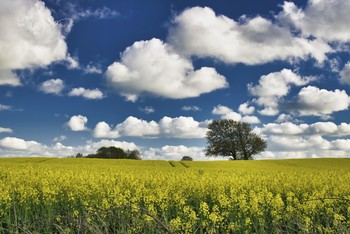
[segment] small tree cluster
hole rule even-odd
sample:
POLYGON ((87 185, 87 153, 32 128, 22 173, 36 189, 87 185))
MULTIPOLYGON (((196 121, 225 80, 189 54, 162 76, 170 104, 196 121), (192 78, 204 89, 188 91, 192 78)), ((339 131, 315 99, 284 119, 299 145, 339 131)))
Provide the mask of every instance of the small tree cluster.
POLYGON ((181 160, 182 161, 193 161, 193 158, 189 156, 183 156, 181 160))
MULTIPOLYGON (((141 153, 137 150, 130 150, 124 151, 123 149, 116 147, 112 146, 110 147, 103 147, 99 148, 95 154, 90 154, 85 157, 86 158, 98 158, 117 159, 128 159, 141 160, 141 153)), ((81 158, 84 156, 80 153, 79 152, 76 156, 76 158, 81 158)))

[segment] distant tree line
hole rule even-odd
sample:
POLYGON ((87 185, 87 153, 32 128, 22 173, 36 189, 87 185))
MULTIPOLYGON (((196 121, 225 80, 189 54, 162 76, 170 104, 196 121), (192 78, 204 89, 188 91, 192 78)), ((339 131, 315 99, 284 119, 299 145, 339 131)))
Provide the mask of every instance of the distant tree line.
POLYGON ((76 158, 96 158, 115 159, 128 159, 141 160, 141 153, 137 150, 130 150, 124 151, 123 149, 116 147, 113 146, 109 147, 103 147, 99 148, 95 154, 89 154, 85 156, 81 153, 76 154, 76 158))

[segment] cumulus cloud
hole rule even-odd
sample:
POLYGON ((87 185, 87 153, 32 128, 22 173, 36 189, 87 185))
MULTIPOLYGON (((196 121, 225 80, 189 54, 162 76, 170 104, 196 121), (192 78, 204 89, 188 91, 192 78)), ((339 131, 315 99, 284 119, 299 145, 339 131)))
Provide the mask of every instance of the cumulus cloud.
POLYGON ((88 118, 84 116, 80 115, 74 115, 76 116, 72 116, 67 123, 67 127, 68 126, 70 130, 75 131, 84 131, 88 130, 86 126, 87 121, 88 123, 88 118))
POLYGON ((303 123, 301 124, 297 124, 289 122, 282 123, 274 123, 264 124, 262 128, 258 128, 257 131, 261 133, 268 142, 268 146, 267 151, 262 154, 259 158, 302 158, 309 157, 307 158, 316 157, 350 157, 349 139, 343 138, 350 136, 350 124, 346 123, 336 124, 332 122, 318 122, 310 124, 303 123))
POLYGON ((21 83, 20 79, 15 72, 12 71, 7 69, 1 69, 0 67, 0 85, 18 86, 22 84, 21 83))
POLYGON ((65 85, 63 80, 59 79, 50 79, 40 84, 39 89, 41 91, 45 93, 50 94, 61 95, 62 90, 65 88, 65 85))
POLYGON ((307 39, 293 35, 288 28, 281 27, 273 22, 259 16, 252 18, 248 18, 244 16, 237 22, 223 15, 216 15, 212 9, 207 7, 194 7, 185 10, 173 20, 173 26, 170 30, 168 40, 180 52, 188 56, 195 55, 199 57, 212 57, 227 63, 261 64, 277 60, 304 59, 311 56, 319 62, 323 62, 327 58, 325 54, 332 50, 329 46, 320 40, 314 39, 307 39))
POLYGON ((8 128, 6 128, 0 127, 0 133, 11 133, 14 131, 12 129, 8 128))
POLYGON ((189 156, 193 158, 195 160, 208 160, 208 159, 205 155, 205 148, 201 147, 188 147, 183 145, 175 146, 173 146, 168 145, 158 148, 150 148, 144 151, 143 156, 144 159, 155 160, 179 160, 184 156, 189 156))
POLYGON ((96 125, 94 130, 93 133, 94 137, 101 138, 116 138, 120 137, 119 131, 115 129, 113 130, 106 122, 102 121, 103 122, 100 122, 96 125))
POLYGON ((154 121, 147 122, 147 121, 131 116, 129 116, 125 121, 117 125, 115 129, 120 135, 125 136, 146 137, 155 136, 159 134, 159 128, 158 124, 154 121))
POLYGON ((105 74, 108 82, 113 87, 122 95, 131 101, 136 101, 139 96, 143 94, 149 94, 168 98, 177 99, 192 97, 196 97, 204 93, 208 93, 217 89, 228 87, 228 84, 223 76, 217 73, 214 68, 205 67, 195 70, 190 60, 181 56, 174 51, 172 47, 158 39, 154 38, 148 41, 140 41, 136 42, 122 53, 120 62, 115 62, 109 66, 105 74))
POLYGON ((260 120, 255 116, 251 116, 247 115, 242 117, 240 114, 234 111, 230 108, 226 106, 221 105, 217 105, 219 106, 214 107, 211 114, 220 115, 222 119, 231 119, 235 121, 239 121, 248 123, 253 124, 261 123, 260 122, 260 120))
POLYGON ((249 115, 254 113, 255 109, 255 107, 251 106, 248 105, 250 104, 246 102, 246 103, 241 104, 238 109, 239 112, 245 115, 249 115))
POLYGON ((159 121, 160 133, 162 135, 167 137, 188 138, 204 138, 207 130, 207 126, 209 123, 209 121, 199 122, 193 119, 193 117, 187 117, 179 116, 181 117, 172 118, 168 117, 164 117, 159 121))
POLYGON ((78 88, 74 88, 67 94, 70 96, 79 96, 83 97, 87 99, 103 99, 104 97, 103 93, 98 89, 97 88, 92 90, 80 87, 78 88))
POLYGON ((346 63, 344 67, 340 72, 340 79, 341 83, 350 85, 350 62, 346 63))
POLYGON ((164 117, 157 122, 155 121, 150 121, 150 122, 130 116, 123 122, 118 124, 113 128, 105 122, 99 122, 96 126, 93 133, 95 137, 104 138, 115 138, 123 136, 144 137, 157 137, 180 138, 204 138, 207 127, 209 121, 205 121, 201 122, 196 121, 191 117, 185 117, 181 116, 176 118, 164 117))
POLYGON ((331 149, 331 143, 325 139, 318 135, 312 135, 310 136, 273 136, 269 137, 268 141, 269 143, 269 150, 278 151, 302 151, 323 150, 331 149))
POLYGON ((66 146, 59 142, 57 142, 52 145, 48 146, 35 141, 30 141, 19 138, 13 137, 7 137, 0 140, 0 157, 9 157, 13 156, 17 157, 34 156, 49 156, 60 157, 73 156, 78 153, 82 153, 85 155, 95 153, 99 148, 104 146, 107 147, 113 146, 121 148, 125 150, 129 150, 140 149, 135 143, 131 142, 121 141, 107 140, 103 140, 96 142, 91 141, 87 141, 85 145, 71 146, 66 146))
POLYGON ((0 48, 1 52, 0 57, 0 85, 6 84, 15 86, 21 83, 19 78, 15 75, 14 70, 21 69, 39 67, 45 66, 51 64, 52 62, 66 59, 67 47, 63 36, 60 30, 60 23, 57 24, 51 14, 50 10, 46 7, 44 2, 33 0, 4 0, 0 2, 0 48))
POLYGON ((282 71, 270 73, 266 75, 261 76, 259 80, 259 84, 254 86, 252 83, 248 84, 248 90, 250 94, 259 97, 253 101, 257 104, 265 108, 258 112, 263 115, 277 115, 279 112, 279 106, 278 106, 280 99, 288 94, 292 86, 293 85, 297 86, 301 86, 307 84, 316 79, 313 77, 302 77, 292 71, 288 69, 283 69, 282 71))
POLYGON ((262 133, 269 135, 310 135, 333 136, 350 136, 350 124, 346 123, 342 123, 338 125, 332 122, 318 122, 311 124, 296 124, 289 122, 285 122, 280 124, 274 123, 264 124, 261 130, 262 133))
POLYGON ((333 113, 338 111, 347 110, 350 104, 350 98, 347 94, 345 90, 339 90, 329 91, 325 89, 320 89, 316 87, 312 86, 308 86, 301 89, 297 96, 296 101, 285 104, 287 109, 292 112, 296 112, 302 116, 327 116, 333 113))
POLYGON ((42 148, 44 148, 43 145, 35 141, 26 141, 22 139, 14 137, 7 137, 0 140, 0 147, 6 150, 21 151, 30 151, 34 153, 39 153, 42 148))
POLYGON ((334 149, 346 151, 348 151, 349 153, 350 149, 350 139, 338 139, 332 142, 332 144, 334 149))
POLYGON ((224 119, 231 119, 235 121, 240 121, 242 117, 239 113, 233 111, 233 110, 226 106, 220 105, 217 106, 213 108, 215 109, 212 110, 212 114, 219 115, 224 119))
POLYGON ((305 8, 303 9, 299 8, 292 2, 284 2, 282 11, 278 14, 277 18, 283 23, 301 31, 302 35, 306 37, 312 36, 329 41, 337 41, 348 42, 350 39, 350 33, 348 29, 348 23, 350 20, 350 16, 348 13, 350 10, 350 1, 335 0, 331 1, 327 0, 309 0, 305 8))

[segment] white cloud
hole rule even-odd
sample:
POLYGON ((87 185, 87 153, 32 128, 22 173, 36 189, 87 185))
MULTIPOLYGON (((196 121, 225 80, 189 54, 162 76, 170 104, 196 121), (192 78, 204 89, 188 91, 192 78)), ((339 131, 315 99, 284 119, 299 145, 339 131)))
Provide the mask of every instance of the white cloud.
POLYGON ((174 24, 170 31, 168 41, 179 51, 183 54, 190 56, 195 55, 199 57, 212 57, 228 63, 261 64, 277 60, 304 59, 310 56, 314 57, 319 62, 323 62, 326 58, 325 54, 332 50, 327 44, 317 39, 313 40, 303 38, 295 36, 286 28, 281 27, 267 19, 258 16, 254 18, 249 18, 242 16, 239 23, 223 15, 216 15, 214 11, 207 7, 194 7, 185 10, 180 15, 176 16, 173 22, 174 24))
POLYGON ((212 92, 217 89, 228 87, 228 84, 223 76, 217 73, 214 68, 205 67, 195 70, 190 60, 180 56, 167 44, 158 39, 154 38, 148 41, 140 41, 136 42, 122 53, 120 62, 115 62, 109 66, 105 74, 108 82, 113 87, 130 101, 136 101, 139 96, 143 94, 150 94, 167 98, 178 99, 192 97, 196 97, 204 93, 212 92))
POLYGON ((179 160, 184 156, 189 156, 195 159, 201 159, 205 158, 204 148, 198 147, 187 147, 182 145, 178 146, 171 146, 167 145, 160 148, 150 148, 144 152, 144 157, 145 159, 156 160, 179 160))
POLYGON ((205 148, 203 147, 188 147, 183 145, 173 146, 168 145, 158 148, 150 148, 144 151, 143 154, 143 159, 154 160, 179 160, 184 156, 188 156, 192 157, 195 161, 202 160, 227 160, 227 158, 220 157, 214 158, 216 157, 206 157, 205 154, 205 148))
POLYGON ((290 122, 287 122, 279 124, 274 123, 264 124, 263 128, 262 129, 262 133, 263 133, 271 135, 293 135, 302 134, 310 127, 306 124, 297 125, 295 124, 290 122))
POLYGON ((64 135, 60 135, 60 136, 54 138, 53 141, 54 142, 61 142, 67 139, 68 139, 68 137, 64 135))
POLYGON ((73 57, 69 55, 68 55, 66 59, 67 65, 68 63, 68 68, 71 69, 75 69, 79 68, 79 64, 78 57, 75 56, 73 57))
POLYGON ((241 104, 238 109, 239 112, 245 115, 249 115, 254 113, 255 109, 255 107, 251 106, 248 105, 250 104, 246 102, 246 103, 241 104))
POLYGON ((268 135, 312 135, 331 136, 350 136, 350 124, 346 123, 341 123, 339 126, 332 122, 318 122, 311 124, 296 124, 289 122, 285 122, 278 124, 274 123, 264 124, 262 128, 261 127, 261 132, 268 135))
POLYGON ((264 107, 263 109, 258 112, 263 115, 275 115, 279 113, 278 105, 281 98, 287 95, 293 85, 297 86, 301 86, 307 84, 316 79, 313 77, 302 77, 292 71, 288 69, 283 69, 282 71, 270 73, 266 75, 261 76, 259 80, 259 84, 254 87, 252 83, 248 84, 248 90, 251 95, 258 96, 258 99, 254 99, 255 103, 264 107))
POLYGON ((192 117, 184 117, 182 116, 174 118, 167 117, 163 117, 159 122, 153 121, 148 122, 144 120, 131 116, 130 116, 123 122, 118 124, 112 129, 107 123, 103 122, 99 122, 96 126, 94 130, 94 136, 101 138, 115 138, 123 136, 144 137, 157 137, 180 138, 204 138, 207 129, 208 121, 199 122, 194 120, 192 117))
POLYGON ((102 69, 98 66, 92 64, 88 64, 84 70, 85 73, 92 74, 101 74, 103 73, 102 69))
POLYGON ((86 126, 85 126, 88 121, 88 118, 84 116, 80 115, 75 115, 74 117, 73 115, 67 123, 67 126, 73 131, 84 131, 88 130, 86 126))
POLYGON ((13 70, 29 68, 40 67, 48 65, 55 61, 65 60, 67 52, 67 47, 60 29, 60 25, 56 23, 49 10, 42 1, 30 0, 2 0, 0 3, 0 52, 0 84, 6 84, 15 86, 21 84, 19 79, 15 74, 13 70))
POLYGON ((74 147, 80 152, 86 154, 91 153, 95 153, 99 148, 104 147, 108 147, 113 146, 118 148, 122 148, 124 150, 131 150, 138 149, 139 151, 139 147, 135 144, 136 143, 123 141, 105 140, 106 139, 97 142, 89 141, 87 141, 85 146, 74 147))
POLYGON ((242 117, 240 114, 234 111, 228 107, 227 106, 219 105, 215 107, 214 107, 211 114, 220 115, 222 119, 231 119, 235 121, 239 121, 248 123, 252 124, 256 124, 261 122, 260 121, 256 116, 251 116, 247 115, 242 117))
POLYGON ((119 13, 118 12, 107 7, 102 7, 104 8, 98 8, 94 10, 89 9, 77 11, 74 13, 73 18, 76 20, 84 18, 92 17, 100 19, 104 19, 113 18, 119 15, 119 13))
POLYGON ((274 151, 276 152, 271 151, 267 151, 263 152, 259 159, 263 158, 266 159, 282 159, 303 158, 343 158, 350 157, 350 156, 349 152, 341 150, 315 150, 311 151, 274 151))
POLYGON ((12 129, 8 128, 6 128, 0 127, 0 133, 11 133, 14 131, 12 129))
POLYGON ((116 138, 120 137, 118 130, 114 129, 113 131, 112 129, 107 123, 103 121, 104 122, 99 122, 95 127, 94 131, 93 132, 94 137, 101 138, 116 138))
POLYGON ((65 86, 64 81, 60 79, 50 79, 40 84, 39 89, 40 90, 45 93, 50 94, 60 95, 65 86))
POLYGON ((157 136, 159 133, 159 128, 158 124, 154 121, 147 122, 147 121, 131 116, 129 116, 125 121, 117 125, 115 129, 116 130, 118 131, 120 135, 125 136, 146 137, 153 136, 157 136))
POLYGON ((342 139, 339 137, 346 137, 350 136, 350 124, 346 123, 342 123, 338 125, 332 122, 318 122, 310 124, 296 124, 288 122, 278 124, 274 123, 265 124, 262 128, 258 128, 257 131, 264 136, 267 141, 268 145, 267 151, 262 154, 259 158, 290 158, 333 157, 350 157, 349 139, 342 139))
POLYGON ((155 111, 154 107, 150 106, 147 106, 143 108, 140 108, 140 112, 141 111, 147 114, 154 113, 155 111))
POLYGON ((239 121, 252 124, 256 124, 260 123, 260 121, 258 117, 254 116, 253 116, 245 115, 247 116, 243 116, 241 120, 239 121))
POLYGON ((275 96, 279 97, 287 95, 291 87, 291 85, 295 85, 299 86, 304 85, 315 79, 310 77, 303 78, 296 74, 292 71, 288 69, 283 69, 282 71, 270 73, 266 75, 260 77, 258 85, 254 86, 252 84, 248 85, 248 89, 251 94, 257 96, 262 97, 266 97, 275 96))
POLYGON ((0 104, 0 111, 9 110, 13 109, 12 108, 11 106, 0 104))
POLYGON ((309 136, 272 136, 268 138, 268 150, 273 151, 311 151, 328 150, 332 149, 332 145, 331 142, 330 142, 318 135, 313 135, 309 136))
POLYGON ((350 152, 350 139, 340 139, 336 140, 332 142, 333 148, 337 150, 341 150, 350 152))
POLYGON ((21 83, 20 79, 16 74, 16 73, 10 70, 6 69, 4 69, 4 70, 0 68, 0 85, 18 86, 22 84, 21 83))
POLYGON ((344 67, 340 72, 340 79, 341 83, 347 84, 350 85, 350 62, 349 62, 347 63, 346 63, 344 67))
POLYGON ((41 151, 39 150, 43 148, 43 145, 35 141, 26 141, 22 139, 14 137, 7 137, 0 140, 0 147, 5 149, 5 150, 24 151, 30 151, 34 153, 38 153, 41 151))
POLYGON ((312 36, 329 41, 339 41, 348 42, 350 39, 350 32, 348 29, 348 22, 350 22, 350 15, 347 13, 350 12, 350 2, 345 0, 309 0, 307 6, 303 9, 298 8, 293 2, 284 2, 283 7, 283 11, 281 11, 277 17, 280 22, 291 25, 293 27, 300 30, 305 37, 312 36))
POLYGON ((330 91, 312 86, 308 86, 301 89, 302 90, 298 93, 296 101, 286 104, 286 108, 290 111, 294 111, 303 116, 313 115, 314 116, 326 116, 333 113, 338 111, 347 110, 350 104, 350 98, 347 94, 345 90, 338 90, 330 91))
POLYGON ((204 138, 207 130, 208 121, 200 122, 198 122, 191 117, 187 117, 179 116, 181 117, 172 118, 168 117, 164 117, 159 121, 160 133, 163 136, 169 137, 186 138, 204 138))
POLYGON ((71 146, 67 146, 57 142, 50 146, 45 145, 34 141, 28 141, 18 138, 11 138, 7 137, 7 138, 0 139, 0 157, 8 157, 15 156, 13 157, 34 156, 50 156, 59 157, 74 156, 78 153, 82 153, 84 155, 95 153, 100 148, 113 146, 127 150, 132 150, 136 149, 141 151, 142 158, 146 160, 179 160, 184 156, 189 156, 196 160, 222 160, 225 158, 219 157, 206 157, 204 152, 205 148, 203 147, 188 147, 183 145, 173 146, 168 145, 158 148, 151 148, 143 149, 137 146, 135 143, 131 142, 108 140, 102 140, 97 142, 91 141, 87 141, 85 145, 71 146))
POLYGON ((92 90, 80 87, 78 88, 74 88, 70 91, 68 95, 71 96, 81 96, 87 99, 103 99, 104 97, 103 93, 98 89, 97 88, 92 90))
POLYGON ((233 111, 233 110, 226 106, 220 105, 217 106, 213 108, 215 109, 212 110, 212 114, 219 115, 221 115, 221 118, 224 119, 231 119, 235 121, 240 121, 242 117, 239 113, 233 111))
POLYGON ((197 106, 184 106, 183 105, 182 110, 187 111, 201 111, 201 108, 197 106))
POLYGON ((113 146, 121 148, 125 150, 129 150, 140 149, 135 143, 131 142, 108 140, 103 140, 96 142, 91 141, 87 141, 85 145, 71 146, 66 146, 61 143, 57 142, 50 146, 45 145, 34 141, 28 141, 20 138, 12 137, 7 137, 0 140, 0 157, 9 157, 13 156, 16 157, 39 156, 52 156, 57 157, 74 156, 78 153, 82 153, 85 155, 95 153, 99 148, 104 146, 107 147, 113 146))
POLYGON ((292 115, 287 114, 283 113, 279 115, 275 122, 280 123, 287 122, 291 122, 289 121, 295 120, 292 115))

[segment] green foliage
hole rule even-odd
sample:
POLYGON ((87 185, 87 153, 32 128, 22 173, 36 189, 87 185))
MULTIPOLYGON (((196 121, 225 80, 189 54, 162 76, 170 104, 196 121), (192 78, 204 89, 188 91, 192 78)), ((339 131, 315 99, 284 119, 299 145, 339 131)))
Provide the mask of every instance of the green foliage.
POLYGON ((141 160, 142 157, 140 152, 137 150, 133 150, 131 151, 127 151, 126 154, 128 159, 141 160))
POLYGON ((246 160, 253 159, 253 156, 262 152, 266 149, 267 145, 266 141, 256 134, 252 132, 252 129, 249 124, 235 121, 227 119, 221 120, 215 120, 209 124, 208 128, 209 130, 206 134, 208 145, 206 152, 206 156, 220 156, 229 157, 234 160, 239 160, 241 159, 246 160))
POLYGON ((110 147, 102 147, 97 150, 96 154, 90 154, 85 157, 90 158, 97 158, 116 159, 128 159, 141 160, 141 154, 138 150, 126 151, 126 153, 123 149, 116 147, 112 146, 110 147))
POLYGON ((183 156, 181 160, 182 161, 193 161, 193 158, 189 156, 183 156))
POLYGON ((78 154, 74 157, 79 158, 83 158, 84 157, 82 153, 76 153, 78 154))

